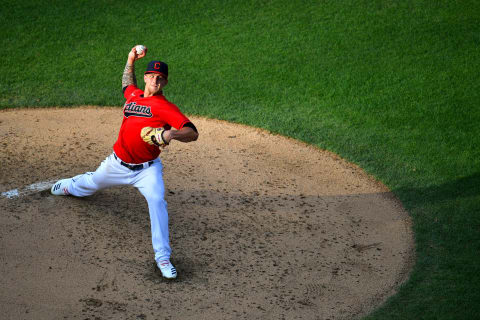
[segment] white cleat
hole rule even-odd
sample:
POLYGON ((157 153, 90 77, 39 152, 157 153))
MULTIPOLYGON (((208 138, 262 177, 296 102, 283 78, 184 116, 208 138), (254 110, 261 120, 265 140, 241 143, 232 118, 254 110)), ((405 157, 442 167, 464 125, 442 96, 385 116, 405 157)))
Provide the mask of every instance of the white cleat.
POLYGON ((175 279, 177 276, 176 268, 173 266, 169 260, 159 260, 157 263, 157 265, 161 272, 163 277, 167 279, 175 279))
POLYGON ((70 184, 71 180, 72 179, 63 179, 61 180, 60 180, 53 185, 51 189, 51 193, 54 195, 60 196, 61 195, 67 195, 71 194, 68 191, 67 186, 70 184))

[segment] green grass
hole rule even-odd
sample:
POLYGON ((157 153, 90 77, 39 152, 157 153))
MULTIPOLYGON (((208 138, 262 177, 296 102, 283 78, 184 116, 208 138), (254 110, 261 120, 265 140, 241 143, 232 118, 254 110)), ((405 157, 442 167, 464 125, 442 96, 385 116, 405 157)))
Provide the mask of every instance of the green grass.
MULTIPOLYGON (((0 68, 0 108, 32 106, 122 105, 121 77, 128 50, 135 44, 144 44, 149 48, 148 57, 165 60, 170 66, 170 81, 165 94, 186 112, 253 125, 296 138, 332 151, 357 164, 386 184, 401 200, 413 218, 417 250, 417 261, 410 279, 395 296, 367 319, 473 319, 480 311, 479 277, 480 229, 480 105, 480 3, 476 1, 300 1, 180 1, 141 2, 105 1, 0 1, 0 36, 3 53, 0 68)), ((137 63, 137 70, 143 70, 149 59, 137 63)))

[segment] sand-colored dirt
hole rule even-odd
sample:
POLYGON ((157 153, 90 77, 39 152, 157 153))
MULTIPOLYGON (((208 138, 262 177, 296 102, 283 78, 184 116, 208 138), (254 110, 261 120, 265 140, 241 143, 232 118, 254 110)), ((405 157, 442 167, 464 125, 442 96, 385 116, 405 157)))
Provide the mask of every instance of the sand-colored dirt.
POLYGON ((200 131, 199 141, 187 144, 174 141, 162 155, 169 208, 172 259, 179 273, 177 281, 164 281, 155 269, 151 245, 149 219, 146 202, 137 190, 127 187, 104 190, 88 198, 56 197, 45 191, 34 190, 7 197, 7 192, 37 183, 68 177, 94 170, 111 151, 122 119, 122 108, 74 108, 26 109, 0 111, 0 194, 0 307, 3 319, 356 319, 383 303, 406 278, 413 260, 413 238, 408 215, 389 190, 355 166, 328 152, 254 128, 201 118, 191 118, 200 131))

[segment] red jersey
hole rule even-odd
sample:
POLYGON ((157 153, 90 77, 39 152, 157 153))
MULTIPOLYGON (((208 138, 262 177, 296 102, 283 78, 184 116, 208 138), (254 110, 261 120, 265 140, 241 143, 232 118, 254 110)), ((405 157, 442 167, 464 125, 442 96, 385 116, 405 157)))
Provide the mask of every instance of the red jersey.
POLYGON ((140 132, 143 127, 161 127, 181 129, 186 124, 190 121, 179 109, 176 105, 170 102, 162 95, 157 95, 145 98, 143 96, 144 92, 134 85, 129 85, 124 92, 126 100, 123 110, 124 116, 117 140, 113 147, 115 154, 124 162, 136 164, 146 162, 154 159, 158 157, 160 153, 159 147, 154 145, 150 145, 141 138, 140 132))

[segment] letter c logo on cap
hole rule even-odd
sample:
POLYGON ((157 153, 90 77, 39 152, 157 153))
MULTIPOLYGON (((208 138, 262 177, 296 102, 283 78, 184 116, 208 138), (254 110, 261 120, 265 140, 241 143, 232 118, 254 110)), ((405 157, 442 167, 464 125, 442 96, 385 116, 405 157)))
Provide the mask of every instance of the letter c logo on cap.
POLYGON ((161 64, 157 62, 157 63, 154 64, 154 69, 160 69, 161 64))

